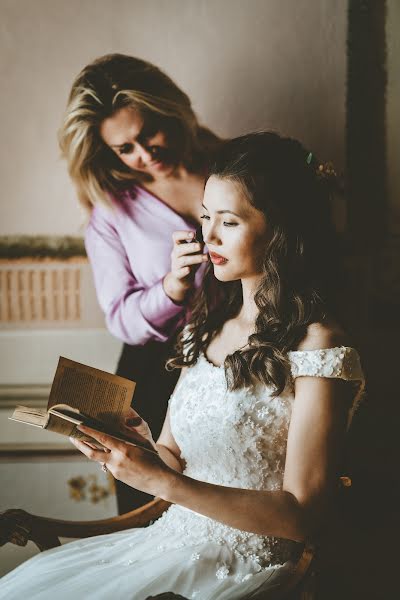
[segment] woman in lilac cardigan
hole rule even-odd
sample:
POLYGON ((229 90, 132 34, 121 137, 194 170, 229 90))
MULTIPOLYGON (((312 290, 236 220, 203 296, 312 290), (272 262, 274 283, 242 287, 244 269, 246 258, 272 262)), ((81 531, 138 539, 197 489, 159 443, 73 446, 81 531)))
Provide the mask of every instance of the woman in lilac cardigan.
MULTIPOLYGON (((113 54, 99 58, 82 70, 73 83, 59 137, 60 145, 81 204, 89 215, 85 238, 87 252, 92 266, 97 294, 109 331, 125 343, 116 373, 136 381, 134 407, 150 425, 153 432, 158 435, 164 419, 168 399, 177 379, 177 374, 167 372, 164 367, 177 331, 181 329, 191 294, 201 281, 202 265, 207 259, 195 234, 199 221, 201 200, 209 156, 218 143, 216 136, 198 124, 189 99, 168 76, 146 61, 119 54, 113 54)), ((117 495, 120 512, 126 512, 148 500, 148 496, 118 483, 117 495)))

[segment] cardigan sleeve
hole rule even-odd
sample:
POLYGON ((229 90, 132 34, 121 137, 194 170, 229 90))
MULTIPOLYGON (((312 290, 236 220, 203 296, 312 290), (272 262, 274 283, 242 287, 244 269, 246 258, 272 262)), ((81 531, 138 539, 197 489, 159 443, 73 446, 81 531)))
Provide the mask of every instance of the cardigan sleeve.
POLYGON ((174 331, 178 322, 183 315, 184 307, 176 304, 164 292, 162 278, 150 287, 146 288, 139 284, 134 277, 128 257, 113 220, 112 212, 95 207, 85 233, 85 243, 87 252, 92 268, 97 295, 99 303, 104 313, 107 327, 114 336, 129 344, 136 345, 141 345, 150 340, 166 341, 174 331))

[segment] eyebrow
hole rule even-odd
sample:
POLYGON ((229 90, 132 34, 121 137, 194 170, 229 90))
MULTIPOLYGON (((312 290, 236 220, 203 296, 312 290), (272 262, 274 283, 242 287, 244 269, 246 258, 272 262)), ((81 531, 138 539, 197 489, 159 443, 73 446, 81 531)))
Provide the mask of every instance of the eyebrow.
POLYGON ((133 142, 124 142, 124 143, 117 145, 110 145, 111 148, 120 148, 126 145, 128 145, 132 143, 133 142))
MULTIPOLYGON (((146 140, 146 128, 144 122, 143 125, 137 136, 134 139, 134 141, 139 141, 139 143, 141 143, 146 140)), ((122 143, 117 145, 110 145, 111 148, 120 148, 126 145, 132 144, 134 142, 130 141, 126 141, 122 143)))
MULTIPOLYGON (((117 148, 117 149, 130 144, 133 144, 134 142, 130 141, 127 141, 117 145, 110 145, 111 148, 117 148)), ((140 134, 134 138, 134 141, 137 142, 141 134, 140 134)))
MULTIPOLYGON (((220 210, 215 212, 217 213, 215 214, 223 214, 228 213, 233 215, 239 218, 241 218, 240 215, 232 211, 228 210, 220 210)), ((203 204, 202 203, 202 207, 206 210, 208 211, 207 207, 203 204)))

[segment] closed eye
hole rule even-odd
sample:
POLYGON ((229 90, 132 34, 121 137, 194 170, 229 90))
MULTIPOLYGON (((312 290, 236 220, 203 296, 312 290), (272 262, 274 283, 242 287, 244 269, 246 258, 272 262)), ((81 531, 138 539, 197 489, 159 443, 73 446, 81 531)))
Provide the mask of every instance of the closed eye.
POLYGON ((133 151, 133 144, 127 143, 129 144, 124 144, 123 146, 119 147, 118 151, 120 155, 125 154, 131 154, 133 151))
MULTIPOLYGON (((239 225, 239 223, 233 222, 229 222, 223 221, 223 226, 228 227, 235 227, 239 225)), ((200 217, 201 220, 210 220, 210 216, 205 214, 202 214, 200 217)))

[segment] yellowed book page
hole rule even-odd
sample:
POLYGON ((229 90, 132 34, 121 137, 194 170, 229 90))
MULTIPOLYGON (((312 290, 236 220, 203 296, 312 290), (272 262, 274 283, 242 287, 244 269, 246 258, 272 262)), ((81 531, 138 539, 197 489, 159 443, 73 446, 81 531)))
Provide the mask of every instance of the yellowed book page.
POLYGON ((48 403, 48 409, 57 404, 65 404, 78 409, 90 416, 96 417, 106 423, 117 423, 121 415, 129 410, 136 384, 129 380, 71 360, 60 356, 52 386, 48 403))
POLYGON ((88 441, 95 445, 99 448, 103 448, 102 444, 77 429, 75 424, 67 421, 55 415, 51 415, 46 411, 42 409, 27 407, 19 405, 15 409, 12 415, 9 419, 18 422, 45 429, 82 440, 83 441, 88 441))
POLYGON ((22 406, 18 405, 15 409, 10 419, 11 420, 24 423, 38 427, 45 428, 48 420, 48 414, 46 410, 41 409, 22 406))

